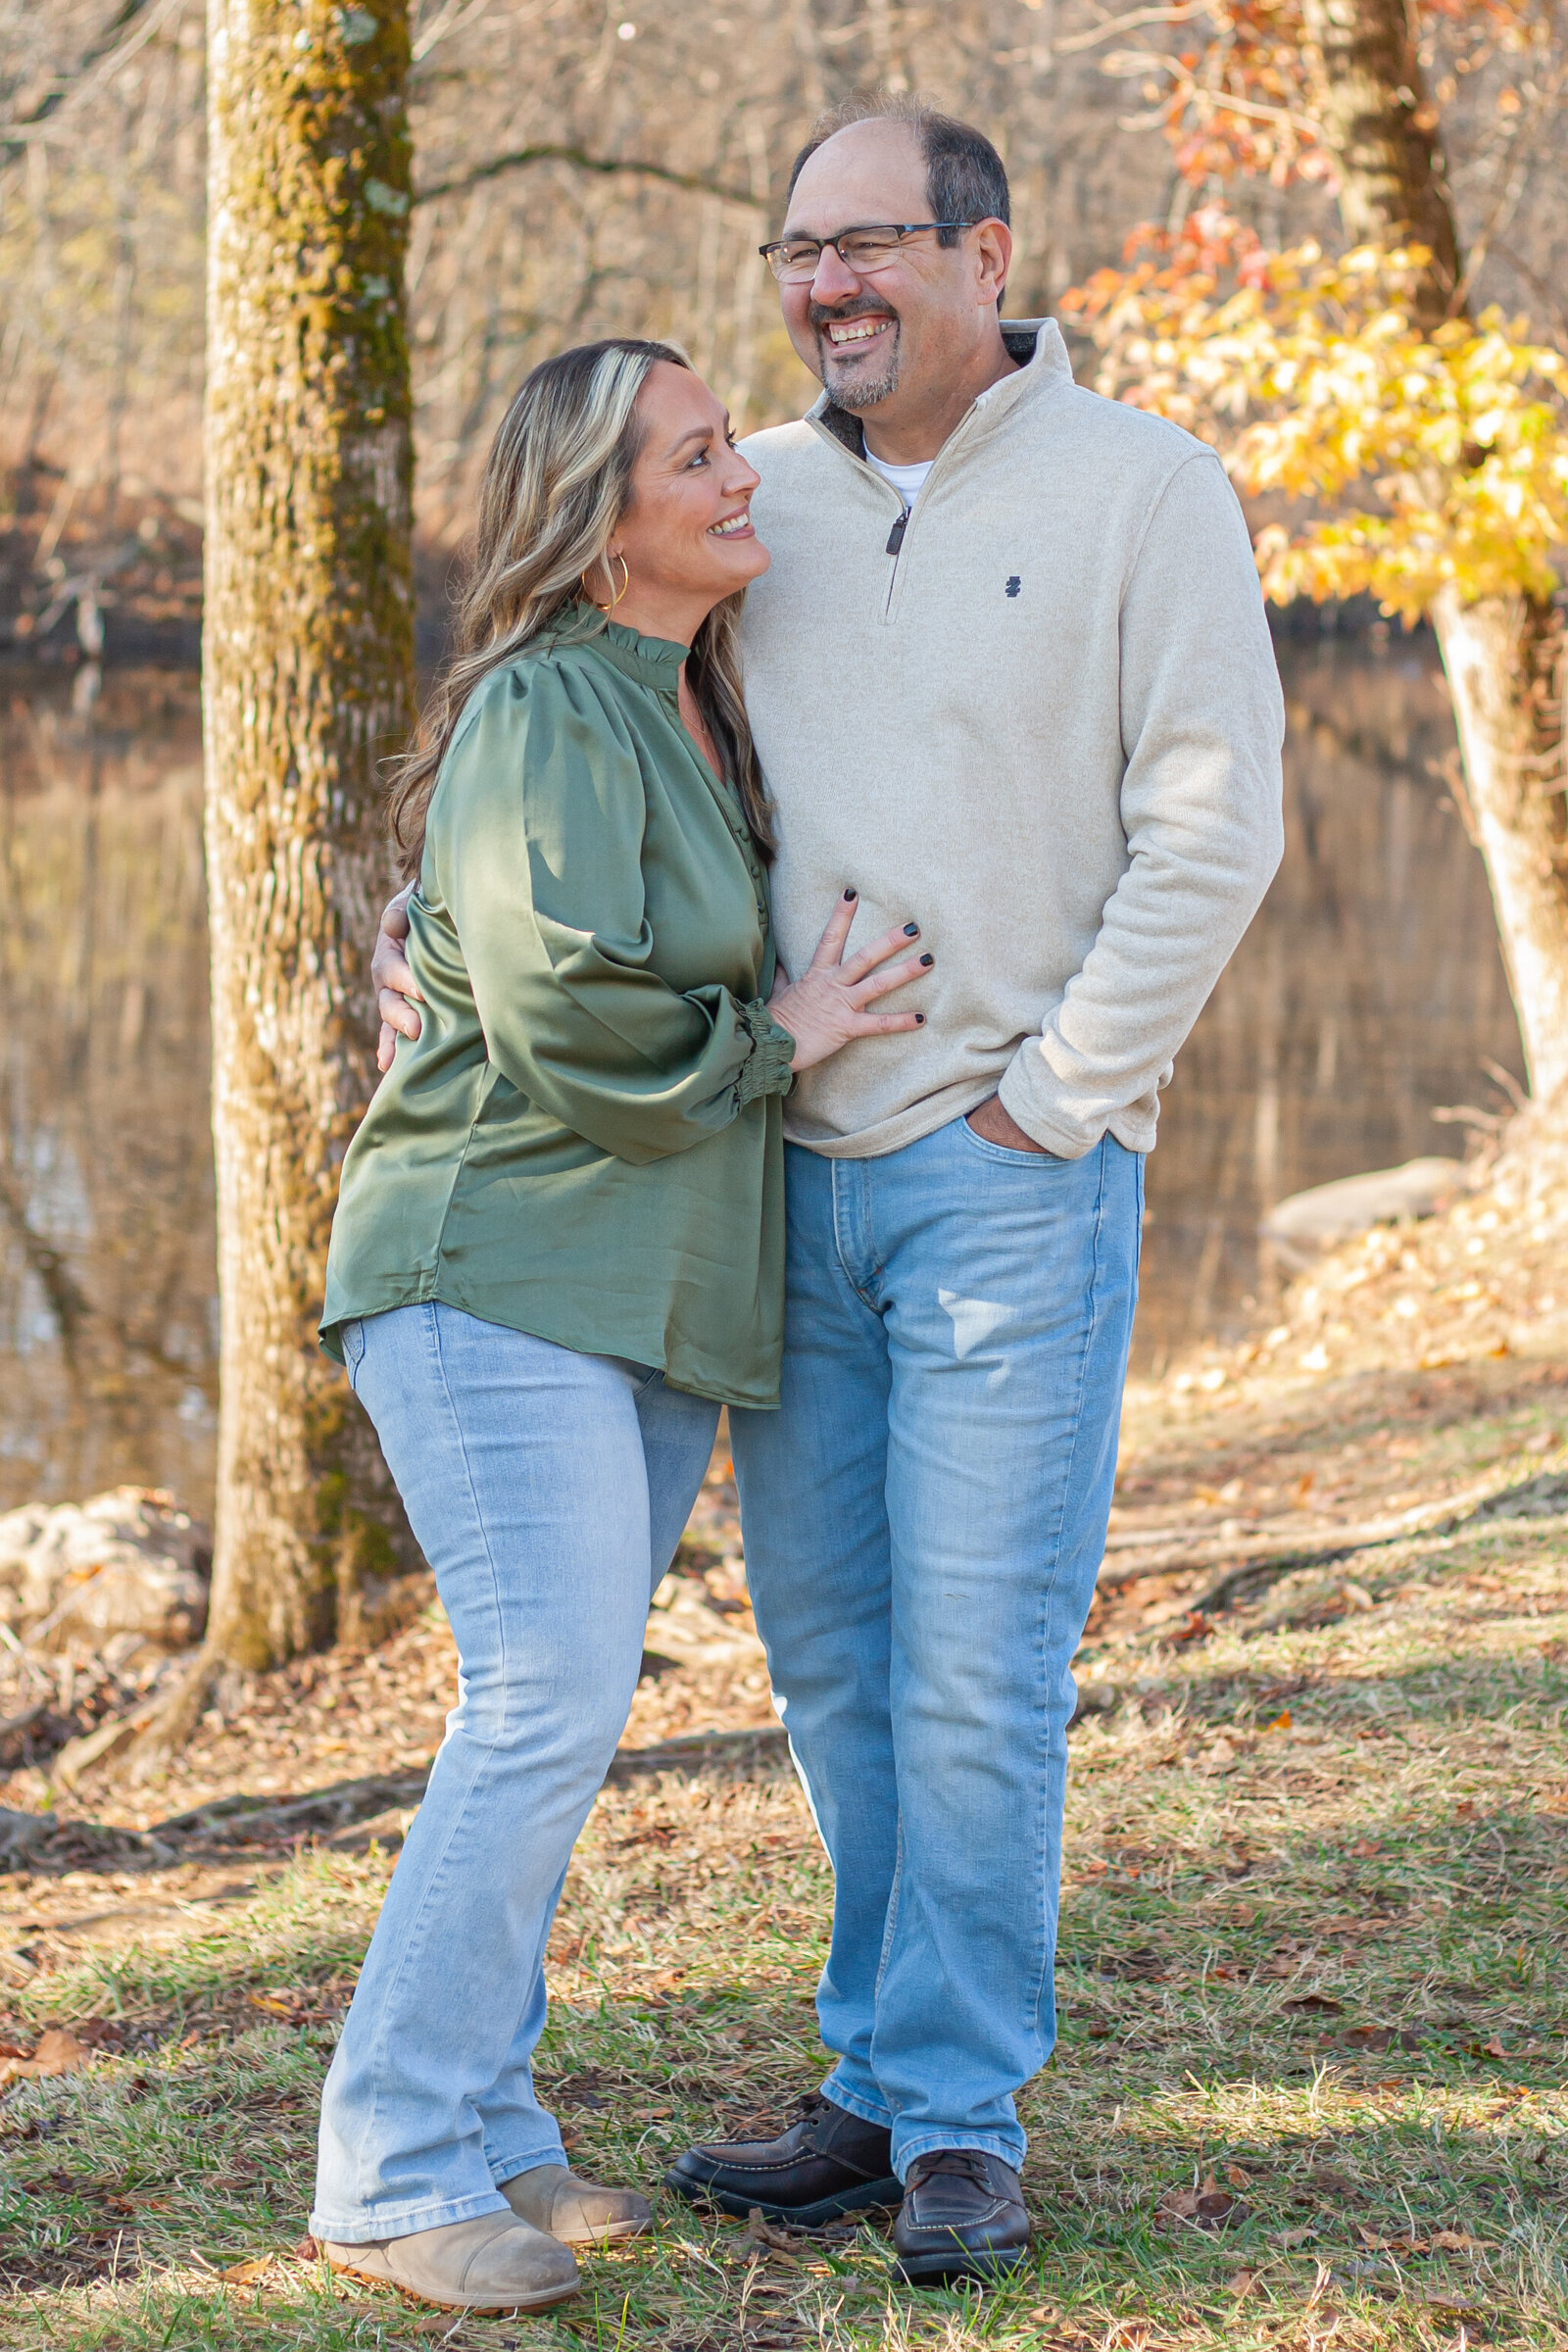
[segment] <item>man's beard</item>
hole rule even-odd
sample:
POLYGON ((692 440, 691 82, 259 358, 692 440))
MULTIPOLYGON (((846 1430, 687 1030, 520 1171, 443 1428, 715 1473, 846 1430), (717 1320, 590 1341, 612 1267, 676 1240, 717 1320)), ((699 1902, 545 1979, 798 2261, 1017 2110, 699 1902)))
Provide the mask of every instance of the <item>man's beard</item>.
POLYGON ((823 380, 836 407, 857 415, 885 401, 896 389, 898 383, 900 325, 896 314, 883 341, 887 346, 878 373, 871 374, 862 360, 848 368, 849 380, 843 392, 836 388, 828 369, 833 360, 840 358, 840 350, 829 341, 826 330, 829 321, 842 324, 857 317, 886 313, 887 305, 864 301, 858 304, 828 309, 812 304, 808 318, 818 338, 818 347, 823 356, 823 380))

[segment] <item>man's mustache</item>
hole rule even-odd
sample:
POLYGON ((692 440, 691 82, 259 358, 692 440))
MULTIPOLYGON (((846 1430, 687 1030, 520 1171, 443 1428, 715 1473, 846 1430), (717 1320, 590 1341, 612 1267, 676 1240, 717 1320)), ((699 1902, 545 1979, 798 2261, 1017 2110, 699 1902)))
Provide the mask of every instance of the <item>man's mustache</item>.
POLYGON ((862 296, 852 301, 833 306, 823 306, 812 300, 808 306, 808 323, 814 328, 820 328, 831 322, 842 323, 858 317, 873 315, 891 316, 898 324, 900 316, 890 304, 869 296, 862 296))

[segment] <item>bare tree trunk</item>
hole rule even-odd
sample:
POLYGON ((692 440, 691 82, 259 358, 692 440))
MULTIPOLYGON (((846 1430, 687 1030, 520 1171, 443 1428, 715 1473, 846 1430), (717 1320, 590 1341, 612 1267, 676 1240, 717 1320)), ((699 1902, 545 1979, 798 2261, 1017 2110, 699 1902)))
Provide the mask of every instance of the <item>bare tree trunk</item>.
POLYGON ((1497 908, 1505 962, 1520 1023, 1532 1093, 1544 1099, 1568 1080, 1568 816, 1562 725, 1566 643, 1561 612, 1518 596, 1464 605, 1446 590, 1434 615, 1454 703, 1473 836, 1485 858, 1497 908))
POLYGON ((405 734, 413 707, 412 440, 403 282, 412 167, 406 113, 408 0, 342 8, 321 0, 209 0, 210 224, 204 686, 221 1331, 221 1393, 211 1651, 244 1668, 262 1668, 335 1636, 365 1576, 409 1563, 407 1531, 367 1424, 315 1340, 342 1152, 374 1082, 363 962, 387 875, 375 761, 405 734))
POLYGON ((1434 260, 1418 298, 1419 322, 1429 330, 1446 318, 1460 274, 1455 223, 1441 173, 1437 111, 1425 94, 1414 17, 1399 0, 1301 0, 1316 119, 1340 173, 1340 210, 1347 233, 1356 243, 1392 244, 1408 239, 1429 248, 1434 260))
MULTIPOLYGON (((1438 599, 1432 616, 1453 696, 1474 838, 1486 862, 1533 1093, 1542 1098, 1568 1076, 1568 769, 1565 765, 1563 614, 1557 602, 1515 595, 1467 606, 1450 590, 1438 599)), ((1410 240, 1429 248, 1433 260, 1416 301, 1417 320, 1428 332, 1462 311, 1463 259, 1442 167, 1437 111, 1425 97, 1410 14, 1402 0, 1302 0, 1320 129, 1340 173, 1340 209, 1348 235, 1388 246, 1410 240)))

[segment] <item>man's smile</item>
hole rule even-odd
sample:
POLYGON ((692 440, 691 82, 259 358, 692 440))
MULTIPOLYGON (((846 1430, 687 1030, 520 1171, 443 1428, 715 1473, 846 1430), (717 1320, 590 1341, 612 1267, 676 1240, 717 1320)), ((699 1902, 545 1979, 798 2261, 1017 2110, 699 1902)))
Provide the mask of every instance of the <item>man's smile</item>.
POLYGON ((874 339, 895 323, 890 317, 877 318, 861 318, 840 322, 829 321, 826 328, 828 338, 835 347, 874 339))

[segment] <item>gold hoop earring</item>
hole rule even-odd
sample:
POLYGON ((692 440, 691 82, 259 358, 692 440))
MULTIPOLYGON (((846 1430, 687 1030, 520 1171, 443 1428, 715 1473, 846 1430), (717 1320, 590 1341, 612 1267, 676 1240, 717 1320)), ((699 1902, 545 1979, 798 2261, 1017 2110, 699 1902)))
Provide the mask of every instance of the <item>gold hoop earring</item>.
MULTIPOLYGON (((609 606, 602 604, 589 592, 586 573, 580 575, 580 582, 589 601, 596 609, 608 616, 624 597, 629 588, 629 567, 623 556, 613 554, 604 559, 608 569, 611 564, 617 562, 621 564, 623 576, 622 585, 618 593, 613 594, 609 606)), ((612 571, 610 577, 613 586, 612 571)))

